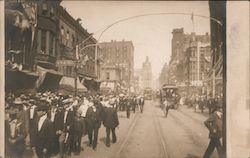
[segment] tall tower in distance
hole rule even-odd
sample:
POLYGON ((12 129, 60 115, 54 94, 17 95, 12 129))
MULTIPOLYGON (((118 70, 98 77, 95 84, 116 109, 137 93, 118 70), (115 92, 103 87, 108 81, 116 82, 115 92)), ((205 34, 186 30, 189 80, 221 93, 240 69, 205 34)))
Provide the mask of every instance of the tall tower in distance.
POLYGON ((151 64, 149 60, 148 56, 147 56, 145 61, 143 62, 142 66, 141 83, 140 81, 141 85, 140 87, 143 89, 148 88, 152 88, 152 71, 151 64))

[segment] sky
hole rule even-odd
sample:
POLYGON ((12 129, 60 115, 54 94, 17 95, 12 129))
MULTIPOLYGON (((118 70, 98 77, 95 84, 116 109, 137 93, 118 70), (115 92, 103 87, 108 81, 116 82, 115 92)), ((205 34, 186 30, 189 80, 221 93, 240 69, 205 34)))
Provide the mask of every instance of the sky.
POLYGON ((94 33, 94 37, 98 39, 101 33, 106 27, 115 22, 122 19, 139 15, 159 13, 190 13, 190 15, 183 15, 177 14, 159 15, 145 16, 131 19, 118 23, 114 25, 104 32, 99 41, 100 42, 108 42, 112 40, 120 41, 125 40, 132 41, 134 46, 134 61, 135 69, 141 68, 143 62, 146 58, 148 56, 152 66, 153 77, 154 79, 158 78, 164 63, 168 63, 171 57, 171 48, 172 30, 175 28, 184 28, 184 32, 187 33, 195 32, 197 34, 205 34, 206 32, 210 33, 210 22, 208 18, 202 18, 194 15, 202 15, 209 17, 209 9, 208 2, 204 1, 186 1, 181 2, 173 1, 109 1, 68 1, 64 0, 61 4, 71 15, 74 19, 81 18, 82 20, 82 26, 90 33, 94 33), (192 12, 194 14, 193 22, 191 19, 192 12))

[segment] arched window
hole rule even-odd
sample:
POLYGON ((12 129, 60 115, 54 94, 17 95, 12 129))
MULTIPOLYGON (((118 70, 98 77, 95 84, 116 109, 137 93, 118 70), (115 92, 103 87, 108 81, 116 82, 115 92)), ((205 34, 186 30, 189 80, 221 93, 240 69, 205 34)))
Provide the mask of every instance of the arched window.
POLYGON ((61 26, 61 35, 64 36, 64 28, 65 27, 61 26))

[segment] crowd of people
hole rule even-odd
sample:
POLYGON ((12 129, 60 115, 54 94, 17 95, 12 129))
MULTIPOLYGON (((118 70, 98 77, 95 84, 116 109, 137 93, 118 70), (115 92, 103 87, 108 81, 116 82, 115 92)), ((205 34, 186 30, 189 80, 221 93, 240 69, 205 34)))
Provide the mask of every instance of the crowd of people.
POLYGON ((63 157, 73 154, 79 155, 83 149, 81 140, 86 134, 88 137, 88 146, 96 150, 97 145, 99 128, 100 128, 102 123, 106 129, 106 146, 109 147, 111 143, 116 143, 117 139, 115 131, 116 127, 119 126, 119 119, 117 113, 118 110, 125 111, 128 119, 130 116, 130 111, 135 112, 135 109, 138 105, 141 112, 142 112, 144 101, 142 97, 130 96, 120 95, 122 96, 106 95, 95 95, 81 96, 63 95, 59 93, 46 92, 42 93, 32 93, 15 95, 11 94, 6 95, 5 104, 5 145, 6 157, 23 157, 24 153, 28 149, 32 150, 30 157, 33 157, 34 153, 39 158, 49 157, 57 155, 63 157), (110 133, 112 133, 112 137, 110 139, 110 133))
POLYGON ((215 96, 217 97, 207 97, 203 95, 195 95, 197 96, 187 97, 185 100, 185 104, 189 106, 189 107, 193 107, 195 112, 198 112, 200 110, 201 113, 203 113, 205 109, 208 109, 208 113, 210 114, 213 113, 214 110, 218 107, 222 107, 222 96, 220 95, 215 96))

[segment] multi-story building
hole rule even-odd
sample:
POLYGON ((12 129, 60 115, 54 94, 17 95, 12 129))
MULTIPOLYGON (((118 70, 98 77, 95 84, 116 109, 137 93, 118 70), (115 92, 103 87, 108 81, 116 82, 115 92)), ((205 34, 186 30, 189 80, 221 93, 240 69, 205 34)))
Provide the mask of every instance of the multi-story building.
POLYGON ((172 54, 171 59, 169 65, 169 71, 173 72, 174 78, 173 76, 169 83, 173 83, 181 85, 185 85, 185 83, 189 85, 191 80, 194 85, 200 84, 201 80, 204 80, 208 66, 210 62, 210 36, 207 32, 205 35, 197 35, 194 33, 189 34, 185 34, 183 28, 179 29, 174 29, 172 33, 173 33, 172 44, 172 54))
POLYGON ((118 92, 121 88, 121 69, 116 66, 108 65, 104 66, 101 67, 100 81, 102 82, 101 85, 101 90, 109 90, 114 92, 118 92))
MULTIPOLYGON (((110 42, 106 42, 100 43, 100 49, 99 54, 101 60, 102 58, 102 62, 101 67, 106 68, 104 67, 112 65, 120 69, 121 81, 121 85, 122 87, 126 87, 128 91, 130 91, 133 83, 134 65, 134 47, 132 41, 112 41, 110 42)), ((103 70, 105 69, 101 69, 101 71, 103 70)))
MULTIPOLYGON (((79 24, 79 19, 75 20, 67 11, 60 6, 61 0, 49 1, 51 0, 35 1, 23 0, 21 1, 18 0, 14 1, 9 1, 5 3, 5 25, 6 34, 5 38, 6 66, 7 68, 13 65, 18 68, 19 72, 12 71, 8 71, 5 79, 11 82, 6 83, 7 87, 8 87, 14 83, 19 83, 19 81, 10 80, 10 78, 18 78, 21 83, 27 81, 27 84, 15 84, 18 85, 29 85, 29 87, 35 87, 41 90, 45 90, 48 88, 52 90, 56 89, 62 76, 75 77, 77 72, 81 78, 87 77, 91 79, 91 84, 96 82, 92 79, 97 77, 97 67, 98 63, 95 48, 96 40, 79 24), (46 72, 46 76, 45 79, 38 79, 42 72, 46 72), (32 72, 34 74, 24 73, 20 78, 20 74, 23 70, 32 72), (79 43, 79 50, 76 54, 76 47, 79 43), (18 75, 19 73, 19 77, 13 77, 13 74, 18 75), (87 47, 87 45, 94 45, 91 47, 87 47), (29 82, 29 77, 32 81, 29 82), (40 82, 35 83, 36 80, 40 82)), ((18 87, 12 89, 18 89, 26 87, 16 86, 18 87)))
POLYGON ((152 71, 151 64, 148 58, 148 56, 147 56, 145 61, 144 61, 142 65, 141 78, 140 86, 142 89, 151 88, 152 88, 152 71))
POLYGON ((61 0, 49 1, 33 1, 24 0, 20 1, 6 1, 5 6, 6 25, 5 26, 6 34, 5 38, 6 40, 5 44, 6 56, 7 65, 18 65, 18 72, 16 68, 9 69, 6 72, 6 87, 11 91, 17 92, 17 90, 28 89, 32 89, 36 88, 40 90, 45 90, 46 88, 53 90, 57 86, 60 79, 62 75, 56 72, 56 63, 57 47, 56 49, 57 41, 57 29, 58 24, 57 9, 60 4, 61 0), (41 75, 38 74, 42 71, 46 73, 44 79, 41 79, 41 75), (11 86, 14 82, 15 86, 11 86))
POLYGON ((58 51, 56 47, 58 43, 57 37, 58 27, 58 18, 57 14, 56 14, 59 7, 61 1, 59 0, 55 0, 57 1, 41 1, 37 3, 37 15, 36 34, 35 41, 36 45, 34 57, 34 62, 35 64, 48 69, 56 69, 56 58, 58 51))
POLYGON ((184 65, 186 65, 184 69, 184 73, 186 81, 187 81, 193 85, 202 84, 202 82, 205 78, 210 68, 211 54, 210 48, 210 44, 209 42, 205 43, 203 43, 195 41, 196 42, 192 42, 189 48, 188 47, 185 53, 185 61, 184 65))
POLYGON ((61 1, 60 0, 50 1, 41 1, 37 2, 31 1, 27 1, 23 0, 22 2, 16 1, 10 1, 6 2, 5 6, 6 24, 6 37, 6 53, 10 50, 15 51, 19 51, 22 60, 18 62, 23 64, 24 68, 31 69, 37 65, 49 69, 56 69, 56 55, 57 51, 56 47, 57 43, 57 31, 58 19, 56 13, 61 1), (15 23, 11 22, 11 18, 15 18, 15 23))
POLYGON ((58 14, 59 18, 59 30, 60 30, 58 34, 58 49, 60 53, 58 53, 57 58, 58 58, 57 63, 58 71, 63 73, 64 75, 74 77, 77 69, 78 76, 79 75, 84 77, 88 76, 86 77, 96 78, 95 65, 96 67, 95 56, 96 56, 95 51, 95 46, 83 48, 86 46, 92 44, 96 44, 96 40, 91 36, 93 35, 89 33, 84 29, 79 22, 79 19, 75 20, 64 8, 60 7, 59 10, 58 14), (78 47, 79 52, 76 51, 76 45, 79 45, 79 49, 78 47), (84 43, 80 42, 84 41, 84 43), (76 64, 76 60, 78 60, 77 62, 76 64), (88 39, 85 41, 83 40, 88 39))

